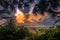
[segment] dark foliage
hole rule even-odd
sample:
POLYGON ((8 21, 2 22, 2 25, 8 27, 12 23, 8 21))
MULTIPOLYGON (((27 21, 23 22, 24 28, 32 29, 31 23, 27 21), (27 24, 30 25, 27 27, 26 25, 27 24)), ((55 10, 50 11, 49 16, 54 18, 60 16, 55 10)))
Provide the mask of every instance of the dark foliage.
POLYGON ((48 29, 46 33, 43 35, 39 36, 38 40, 41 40, 39 39, 44 40, 60 40, 59 36, 60 38, 60 33, 59 35, 60 31, 59 29, 48 29))
POLYGON ((28 36, 29 34, 28 30, 26 30, 28 29, 22 26, 16 26, 18 27, 15 26, 13 21, 10 19, 8 23, 8 25, 4 26, 0 26, 0 40, 21 40, 28 36))
POLYGON ((25 38, 26 37, 27 37, 28 32, 26 28, 22 27, 22 26, 15 29, 14 27, 12 28, 8 26, 4 26, 6 27, 0 27, 0 40, 21 40, 25 38))

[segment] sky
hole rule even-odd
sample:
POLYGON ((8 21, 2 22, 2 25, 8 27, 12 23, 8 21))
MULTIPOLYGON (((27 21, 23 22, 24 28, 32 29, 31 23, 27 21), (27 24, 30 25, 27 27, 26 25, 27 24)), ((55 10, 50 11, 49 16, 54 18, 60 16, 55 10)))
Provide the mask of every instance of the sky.
MULTIPOLYGON (((49 0, 46 0, 47 3, 48 3, 47 8, 45 8, 44 10, 42 10, 44 6, 45 7, 44 4, 41 5, 41 2, 44 2, 45 0, 32 0, 32 2, 31 2, 30 1, 28 2, 28 0, 23 0, 23 2, 21 2, 22 5, 21 5, 21 8, 20 5, 18 3, 20 3, 20 1, 18 0, 18 3, 17 4, 14 4, 15 8, 17 7, 19 7, 19 9, 22 9, 23 12, 28 13, 29 11, 33 11, 36 6, 36 5, 39 5, 37 6, 39 8, 41 7, 41 10, 40 9, 37 11, 38 12, 38 11, 41 12, 42 11, 42 12, 45 12, 46 10, 47 9, 47 12, 50 12, 50 11, 48 11, 50 8, 53 12, 57 12, 57 13, 60 12, 60 0, 57 0, 57 3, 56 0, 55 0, 55 3, 54 0, 51 2, 49 0), (55 4, 58 4, 57 7, 54 8, 55 4), (26 6, 27 4, 28 6, 26 6), (43 6, 43 7, 40 6, 43 6), (52 5, 52 4, 54 4, 52 5), (40 4, 39 4, 40 3, 40 4), (39 6, 39 7, 38 6, 39 6)), ((44 21, 37 23, 38 25, 44 25, 44 26, 53 26, 54 23, 54 19, 50 17, 44 20, 44 21)), ((4 13, 0 15, 0 18, 1 16, 10 16, 11 17, 12 15, 6 14, 6 13, 4 13)), ((8 11, 11 12, 11 14, 12 14, 11 8, 8 7, 7 9, 8 11)), ((0 5, 0 10, 5 9, 0 5)), ((49 14, 52 14, 52 13, 49 13, 49 14)), ((35 10, 37 10, 37 8, 35 10)), ((15 9, 13 11, 14 11, 15 9)), ((5 1, 6 1, 6 0, 5 1)), ((55 13, 54 14, 55 14, 55 13)))

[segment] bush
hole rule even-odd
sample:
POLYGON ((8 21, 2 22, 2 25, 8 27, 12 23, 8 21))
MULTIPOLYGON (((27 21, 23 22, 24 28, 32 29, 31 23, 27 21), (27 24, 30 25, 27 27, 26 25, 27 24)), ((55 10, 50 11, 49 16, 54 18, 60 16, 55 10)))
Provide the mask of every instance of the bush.
POLYGON ((30 37, 28 40, 30 39, 31 40, 60 40, 60 29, 58 28, 53 29, 55 28, 49 28, 51 29, 39 29, 39 32, 38 30, 34 36, 34 34, 31 36, 30 37))
POLYGON ((38 40, 59 40, 60 38, 59 39, 60 36, 60 35, 59 32, 60 34, 60 30, 57 28, 55 29, 51 28, 47 30, 46 33, 40 36, 39 36, 38 40), (59 35, 58 37, 57 35, 58 35, 59 35))
POLYGON ((0 40, 21 40, 28 36, 27 34, 29 33, 27 29, 27 28, 20 26, 19 26, 16 28, 8 26, 3 26, 5 27, 0 27, 0 40))
POLYGON ((60 40, 60 28, 57 28, 53 29, 55 28, 45 29, 39 29, 38 32, 37 30, 35 34, 29 32, 26 27, 21 26, 17 26, 16 29, 13 24, 11 24, 4 26, 5 27, 0 26, 0 40, 24 40, 22 39, 29 40, 60 40))

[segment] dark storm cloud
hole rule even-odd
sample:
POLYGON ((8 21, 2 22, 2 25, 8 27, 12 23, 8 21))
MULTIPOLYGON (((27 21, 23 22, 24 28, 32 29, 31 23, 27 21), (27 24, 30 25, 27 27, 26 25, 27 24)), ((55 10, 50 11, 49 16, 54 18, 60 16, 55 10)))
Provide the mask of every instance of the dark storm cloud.
MULTIPOLYGON (((36 12, 41 12, 42 16, 44 13, 45 12, 50 12, 48 13, 55 16, 56 13, 60 12, 60 0, 0 0, 0 6, 3 6, 1 7, 0 8, 0 10, 5 9, 5 10, 10 12, 10 14, 4 13, 1 14, 3 15, 0 15, 1 18, 1 16, 5 17, 12 17, 13 15, 12 16, 13 13, 11 12, 15 11, 16 6, 17 7, 21 10, 21 8, 23 12, 29 12, 30 11, 36 14, 36 12)), ((46 21, 44 20, 41 24, 48 25, 53 25, 55 23, 51 22, 55 20, 46 19, 46 21), (44 22, 45 22, 45 23, 44 24, 44 22)), ((40 25, 40 23, 37 23, 37 26, 39 24, 40 25)))
POLYGON ((0 5, 1 5, 5 8, 9 10, 9 5, 11 10, 10 13, 11 11, 12 13, 13 9, 14 11, 17 6, 24 11, 26 11, 26 9, 28 13, 30 10, 32 10, 35 14, 37 12, 41 12, 41 14, 44 14, 45 11, 52 13, 55 12, 60 12, 60 0, 0 0, 0 5), (31 8, 32 8, 33 9, 31 9, 31 8))
POLYGON ((38 4, 36 4, 34 10, 33 11, 34 13, 38 12, 42 12, 41 13, 43 16, 44 12, 48 12, 52 15, 54 15, 59 12, 60 12, 60 0, 40 0, 38 4))

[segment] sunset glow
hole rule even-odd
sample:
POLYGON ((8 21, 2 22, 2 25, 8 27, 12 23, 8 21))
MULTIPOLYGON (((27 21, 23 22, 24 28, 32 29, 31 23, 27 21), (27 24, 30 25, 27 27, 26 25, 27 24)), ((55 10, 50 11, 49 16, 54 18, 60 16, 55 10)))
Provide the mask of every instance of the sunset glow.
POLYGON ((25 16, 23 12, 18 9, 17 9, 15 14, 16 18, 16 22, 19 23, 24 24, 25 16))
POLYGON ((15 15, 16 17, 16 23, 21 24, 25 24, 25 22, 30 22, 28 23, 37 22, 43 20, 44 18, 48 16, 45 12, 44 16, 38 13, 35 15, 31 12, 28 13, 29 16, 26 18, 26 15, 21 11, 17 8, 16 11, 15 15))

